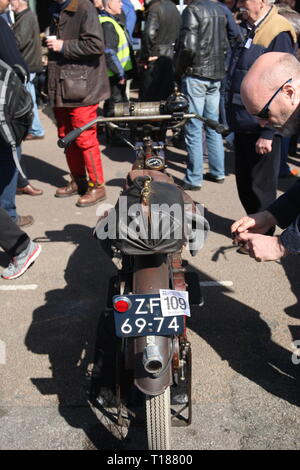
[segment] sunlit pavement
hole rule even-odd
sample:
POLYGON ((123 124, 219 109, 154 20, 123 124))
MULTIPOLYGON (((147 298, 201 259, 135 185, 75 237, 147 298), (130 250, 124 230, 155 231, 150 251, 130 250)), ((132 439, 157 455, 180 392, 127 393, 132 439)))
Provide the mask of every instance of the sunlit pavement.
MULTIPOLYGON (((42 197, 17 196, 17 208, 20 215, 32 214, 36 221, 27 231, 30 237, 41 242, 43 251, 33 267, 16 281, 0 281, 1 316, 0 321, 0 449, 145 449, 145 440, 141 429, 132 424, 128 430, 119 428, 89 403, 90 376, 96 351, 98 321, 104 308, 108 279, 116 270, 108 256, 101 252, 92 236, 92 230, 97 219, 97 207, 79 208, 75 206, 76 196, 60 200, 54 197, 55 188, 64 185, 68 173, 63 151, 56 146, 56 130, 49 118, 42 114, 46 135, 45 140, 24 143, 23 152, 27 172, 34 186, 45 190, 42 197)), ((198 271, 205 299, 204 308, 192 310, 192 317, 188 324, 193 353, 193 421, 191 427, 172 427, 172 449, 298 449, 300 432, 299 391, 300 366, 292 362, 293 342, 300 339, 300 318, 298 300, 300 294, 298 257, 289 257, 280 262, 257 263, 245 255, 239 255, 231 244, 230 229, 231 222, 244 214, 237 196, 233 171, 233 153, 226 152, 227 177, 223 186, 206 181, 201 191, 190 193, 195 200, 204 204, 211 229, 206 245, 194 259, 184 251, 190 270, 198 271)), ((107 190, 107 203, 115 203, 133 158, 131 149, 103 147, 102 148, 107 190)), ((183 178, 185 151, 171 148, 169 154, 169 172, 178 179, 183 178)), ((7 266, 7 256, 0 252, 0 265, 7 266)), ((294 165, 299 166, 300 160, 294 159, 294 165)))

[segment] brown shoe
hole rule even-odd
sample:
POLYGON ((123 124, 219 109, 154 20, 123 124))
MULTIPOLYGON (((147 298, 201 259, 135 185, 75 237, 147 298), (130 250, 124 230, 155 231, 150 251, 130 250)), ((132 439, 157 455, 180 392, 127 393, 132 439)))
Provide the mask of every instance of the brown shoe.
POLYGON ((82 195, 86 193, 87 189, 87 184, 88 184, 85 176, 80 177, 71 175, 71 180, 66 187, 60 188, 58 188, 55 194, 55 197, 60 197, 60 198, 73 196, 74 194, 78 194, 82 195))
POLYGON ((16 221, 15 222, 18 227, 24 227, 32 225, 34 222, 34 218, 30 215, 23 216, 17 215, 16 221))
POLYGON ((41 140, 45 138, 45 135, 40 136, 34 135, 29 133, 29 135, 28 133, 24 140, 26 141, 33 140, 41 140))
POLYGON ((94 183, 90 181, 88 184, 88 189, 84 195, 79 198, 76 204, 76 206, 81 207, 86 207, 94 205, 99 202, 105 199, 106 199, 106 197, 105 188, 103 184, 99 185, 94 183))
POLYGON ((17 188, 16 194, 18 195, 22 195, 24 194, 32 196, 39 196, 43 194, 43 191, 39 189, 35 188, 30 184, 29 184, 24 187, 21 188, 17 188))
POLYGON ((55 197, 61 198, 73 196, 73 195, 78 194, 78 187, 74 179, 72 177, 72 179, 68 184, 67 186, 60 188, 57 189, 55 195, 55 197))

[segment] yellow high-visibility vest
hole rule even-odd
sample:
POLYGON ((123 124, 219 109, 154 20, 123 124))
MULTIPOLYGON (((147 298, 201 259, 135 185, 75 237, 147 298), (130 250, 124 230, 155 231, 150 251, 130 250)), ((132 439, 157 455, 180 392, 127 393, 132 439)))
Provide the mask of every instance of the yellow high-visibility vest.
MULTIPOLYGON (((126 36, 126 35, 123 29, 116 20, 108 16, 99 16, 100 23, 111 22, 114 26, 119 38, 117 56, 120 62, 122 67, 125 71, 129 71, 133 69, 132 62, 130 56, 130 50, 126 36)), ((111 77, 115 74, 108 68, 108 76, 111 77)))

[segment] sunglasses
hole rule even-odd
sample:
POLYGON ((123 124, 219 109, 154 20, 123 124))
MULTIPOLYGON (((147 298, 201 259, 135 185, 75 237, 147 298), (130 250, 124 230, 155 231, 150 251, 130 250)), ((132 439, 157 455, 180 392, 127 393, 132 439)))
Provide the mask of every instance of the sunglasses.
POLYGON ((288 82, 289 84, 292 80, 292 78, 290 78, 276 91, 267 103, 262 109, 259 113, 255 114, 256 117, 267 120, 269 116, 269 108, 272 102, 277 95, 288 82))

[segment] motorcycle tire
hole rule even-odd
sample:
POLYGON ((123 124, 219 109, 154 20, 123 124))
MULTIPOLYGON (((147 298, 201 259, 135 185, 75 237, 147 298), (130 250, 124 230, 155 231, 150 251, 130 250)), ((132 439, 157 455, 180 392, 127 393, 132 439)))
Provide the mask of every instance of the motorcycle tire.
POLYGON ((155 396, 146 395, 146 417, 147 427, 148 449, 151 450, 170 450, 170 432, 171 424, 170 401, 170 386, 168 386, 162 394, 155 396))

